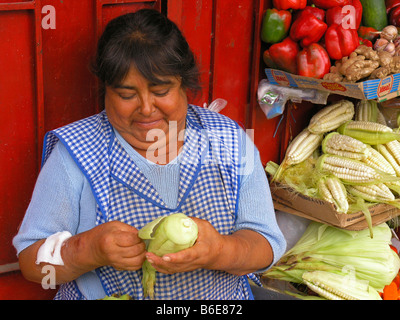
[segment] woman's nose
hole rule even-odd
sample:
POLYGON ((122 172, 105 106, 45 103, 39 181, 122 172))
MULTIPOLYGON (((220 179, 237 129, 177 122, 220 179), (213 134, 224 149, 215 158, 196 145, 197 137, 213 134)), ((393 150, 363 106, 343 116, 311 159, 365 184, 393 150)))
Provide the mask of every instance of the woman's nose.
POLYGON ((141 113, 145 116, 149 116, 154 112, 155 108, 153 101, 151 98, 152 97, 143 97, 141 103, 140 109, 141 113))

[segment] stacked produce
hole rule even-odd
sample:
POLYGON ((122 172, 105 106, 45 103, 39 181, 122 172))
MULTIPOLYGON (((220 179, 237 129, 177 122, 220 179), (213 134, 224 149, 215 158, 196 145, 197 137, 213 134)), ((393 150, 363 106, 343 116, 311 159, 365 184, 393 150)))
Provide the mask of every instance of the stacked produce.
POLYGON ((324 107, 311 118, 309 125, 292 140, 287 149, 283 160, 280 165, 269 160, 265 169, 271 176, 271 182, 278 182, 281 187, 287 186, 304 195, 324 200, 333 204, 339 213, 348 214, 360 211, 364 214, 373 238, 371 215, 368 208, 372 205, 382 203, 400 208, 400 141, 400 133, 388 126, 377 121, 383 121, 376 101, 360 101, 355 108, 352 101, 344 99, 324 107))
POLYGON ((391 74, 400 73, 400 37, 396 26, 400 26, 400 0, 364 0, 311 0, 311 6, 304 0, 273 0, 273 8, 266 10, 263 19, 261 34, 261 39, 268 46, 263 55, 263 60, 268 67, 283 70, 297 75, 338 82, 354 82, 386 77, 391 74))

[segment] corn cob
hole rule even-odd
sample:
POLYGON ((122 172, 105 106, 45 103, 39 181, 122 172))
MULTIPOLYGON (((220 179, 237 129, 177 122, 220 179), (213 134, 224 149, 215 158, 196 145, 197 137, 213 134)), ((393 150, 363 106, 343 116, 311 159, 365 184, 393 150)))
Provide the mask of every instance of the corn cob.
POLYGON ((368 281, 360 280, 356 277, 350 278, 348 274, 344 275, 326 271, 316 270, 318 271, 307 271, 302 274, 302 278, 304 282, 312 291, 329 300, 382 300, 377 290, 369 285, 368 281))
POLYGON ((369 155, 369 149, 367 145, 360 141, 349 136, 343 135, 336 132, 331 132, 326 136, 322 142, 322 152, 337 155, 354 159, 359 160, 367 158, 369 155))
POLYGON ((375 100, 361 100, 358 104, 356 109, 355 118, 353 118, 357 121, 363 121, 376 122, 385 125, 387 125, 386 121, 383 115, 379 109, 378 104, 375 100))
POLYGON ((361 161, 349 159, 344 157, 334 155, 324 154, 318 160, 316 166, 317 169, 322 172, 328 172, 341 179, 343 183, 348 184, 369 184, 378 182, 382 179, 381 175, 374 169, 361 161))
POLYGON ((299 163, 303 161, 312 155, 315 150, 319 147, 323 137, 322 135, 314 134, 312 133, 306 128, 295 137, 289 145, 286 151, 285 156, 283 160, 275 174, 272 179, 278 181, 283 171, 288 167, 299 163))
POLYGON ((391 141, 400 139, 400 134, 395 132, 389 127, 378 123, 365 121, 350 121, 342 125, 336 130, 341 134, 347 135, 352 137, 365 143, 371 145, 383 144, 391 141))
POLYGON ((349 208, 349 204, 347 200, 347 192, 345 187, 339 179, 335 177, 327 177, 319 180, 318 185, 318 191, 322 199, 329 202, 335 204, 337 211, 343 213, 347 213, 349 208))
POLYGON ((347 190, 356 197, 360 197, 367 201, 372 202, 390 202, 395 200, 395 197, 389 188, 385 184, 381 183, 366 185, 360 186, 362 185, 351 185, 347 186, 347 190))
POLYGON ((382 154, 385 159, 390 163, 392 167, 395 171, 397 176, 400 176, 400 143, 396 140, 384 144, 376 146, 378 151, 382 154))
POLYGON ((396 172, 393 167, 381 153, 375 149, 369 146, 368 149, 369 149, 369 153, 368 157, 362 160, 360 160, 370 166, 376 170, 386 173, 393 176, 396 176, 396 172))
POLYGON ((320 134, 328 132, 337 129, 339 126, 352 119, 354 115, 354 105, 351 101, 345 100, 340 101, 332 104, 322 109, 314 115, 311 119, 309 123, 308 128, 312 133, 316 134, 320 134))

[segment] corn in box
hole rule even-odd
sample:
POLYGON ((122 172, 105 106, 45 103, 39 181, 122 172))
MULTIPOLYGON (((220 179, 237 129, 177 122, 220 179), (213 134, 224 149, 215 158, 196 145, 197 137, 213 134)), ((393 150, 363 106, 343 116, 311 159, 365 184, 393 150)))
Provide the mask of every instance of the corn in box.
POLYGON ((328 105, 314 115, 307 126, 289 143, 284 158, 280 164, 269 161, 265 169, 270 176, 271 190, 275 208, 279 210, 305 217, 316 221, 351 230, 360 230, 372 227, 400 215, 400 134, 397 129, 387 126, 375 100, 360 100, 356 105, 351 101, 344 98, 328 105))

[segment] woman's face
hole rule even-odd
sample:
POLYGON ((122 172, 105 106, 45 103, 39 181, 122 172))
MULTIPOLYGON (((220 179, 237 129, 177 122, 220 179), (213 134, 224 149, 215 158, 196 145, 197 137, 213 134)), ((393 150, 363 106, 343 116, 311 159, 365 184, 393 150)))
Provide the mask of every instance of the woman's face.
POLYGON ((163 77, 161 78, 165 84, 159 85, 152 84, 140 74, 136 68, 132 67, 126 77, 119 85, 114 87, 106 86, 105 103, 105 108, 110 122, 113 126, 131 146, 143 155, 150 148, 161 148, 167 146, 170 140, 170 127, 176 129, 178 133, 185 128, 186 115, 187 111, 187 98, 185 90, 182 88, 180 79, 176 77, 163 77), (158 144, 154 143, 158 138, 158 144))

